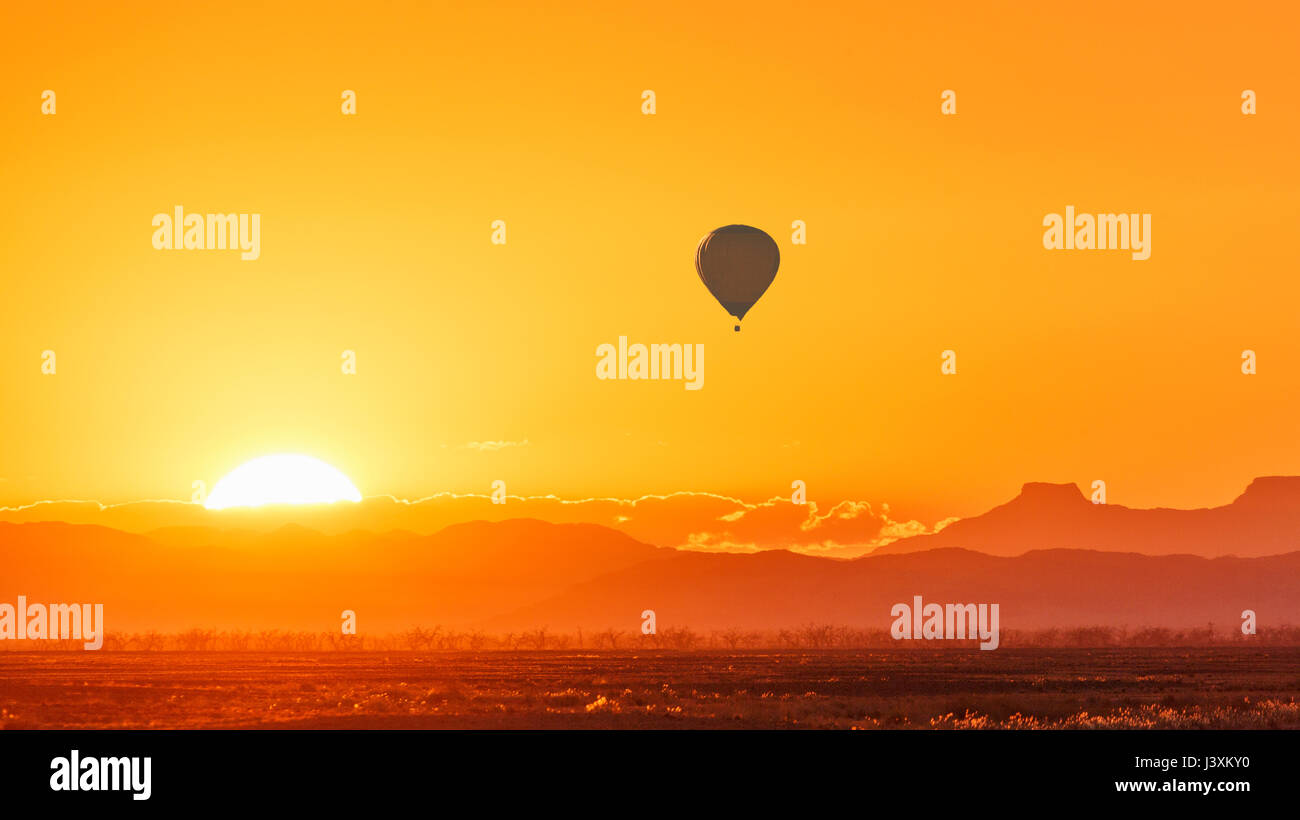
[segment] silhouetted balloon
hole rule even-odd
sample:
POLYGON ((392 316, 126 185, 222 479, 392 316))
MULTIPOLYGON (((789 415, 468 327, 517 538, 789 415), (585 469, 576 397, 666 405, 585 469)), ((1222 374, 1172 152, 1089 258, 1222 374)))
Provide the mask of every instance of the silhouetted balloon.
MULTIPOLYGON (((774 239, 762 230, 744 225, 728 225, 712 231, 701 240, 697 248, 695 263, 698 275, 715 298, 730 314, 741 320, 768 288, 774 279, 780 263, 779 249, 774 239)), ((734 330, 741 330, 738 323, 734 330)))

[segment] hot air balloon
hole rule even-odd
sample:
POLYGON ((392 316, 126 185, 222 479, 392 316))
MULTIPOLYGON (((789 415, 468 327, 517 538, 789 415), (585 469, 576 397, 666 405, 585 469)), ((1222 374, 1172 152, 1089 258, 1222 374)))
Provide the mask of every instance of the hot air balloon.
MULTIPOLYGON (((779 249, 774 239, 762 230, 744 225, 732 224, 713 230, 701 240, 696 251, 695 264, 698 275, 717 301, 732 315, 741 320, 768 288, 774 279, 780 263, 779 249)), ((741 330, 738 323, 734 330, 741 330)))

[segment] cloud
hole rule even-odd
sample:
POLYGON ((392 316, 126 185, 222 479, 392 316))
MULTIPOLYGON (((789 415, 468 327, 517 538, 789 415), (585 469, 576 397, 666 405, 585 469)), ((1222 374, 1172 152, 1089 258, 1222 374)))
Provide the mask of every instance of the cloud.
POLYGON ((494 452, 511 447, 521 447, 529 445, 529 441, 526 439, 522 441, 473 441, 460 445, 461 448, 475 450, 482 452, 494 452))
POLYGON ((147 501, 107 505, 92 501, 55 501, 0 509, 0 522, 47 521, 102 525, 136 533, 177 525, 270 530, 288 523, 298 523, 326 533, 344 533, 354 530, 430 533, 464 521, 535 518, 556 523, 592 523, 616 529, 647 543, 683 549, 741 552, 781 549, 808 554, 845 558, 858 557, 899 538, 936 532, 955 518, 934 524, 894 520, 887 504, 855 500, 797 505, 783 496, 755 502, 709 492, 680 491, 632 498, 602 497, 508 496, 505 504, 494 504, 489 494, 446 492, 414 500, 372 495, 361 502, 305 507, 275 507, 213 511, 184 501, 147 501))
POLYGON ((931 528, 918 521, 895 521, 890 517, 887 504, 875 505, 865 501, 842 501, 825 508, 813 501, 798 506, 785 498, 777 497, 761 503, 744 506, 709 522, 702 521, 686 536, 685 548, 751 552, 767 549, 784 549, 809 554, 843 557, 857 557, 900 537, 931 532, 931 528))

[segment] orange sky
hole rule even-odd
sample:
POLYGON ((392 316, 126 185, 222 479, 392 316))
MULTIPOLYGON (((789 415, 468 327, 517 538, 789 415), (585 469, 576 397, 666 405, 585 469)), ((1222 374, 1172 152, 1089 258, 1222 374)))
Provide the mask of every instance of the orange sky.
POLYGON ((1177 13, 1104 2, 1073 10, 1026 3, 999 7, 697 4, 495 5, 449 10, 422 3, 375 4, 363 11, 325 2, 294 11, 226 2, 193 19, 169 3, 127 3, 127 13, 56 3, 9 8, 0 31, 0 277, 0 505, 54 498, 189 498, 192 480, 213 482, 245 460, 271 452, 306 452, 340 467, 367 495, 487 491, 495 478, 520 495, 621 496, 697 489, 760 502, 806 480, 811 500, 889 502, 903 520, 974 514, 1013 495, 1024 480, 1107 482, 1112 503, 1190 507, 1227 503, 1256 475, 1300 473, 1300 438, 1294 434, 1300 348, 1294 219, 1300 208, 1300 88, 1294 59, 1297 13, 1285 3, 1177 13), (694 244, 711 228, 739 221, 769 230, 781 247, 781 271, 738 335, 693 271, 694 244), (1069 205, 1084 211, 1152 213, 1153 256, 1143 263, 1121 253, 1044 251, 1041 218, 1069 205), (705 344, 705 389, 687 392, 680 382, 597 381, 595 347, 618 340, 705 344), (151 217, 179 205, 190 211, 261 213, 262 254, 153 250, 151 217), (358 116, 339 114, 341 90, 358 91, 358 116), (958 116, 940 116, 942 89, 958 92, 958 116), (1259 375, 1240 374, 1242 349, 1258 351, 1259 375), (957 350, 959 374, 940 376, 942 350, 957 350), (58 115, 40 115, 41 90, 57 91, 58 115), (808 245, 790 245, 791 220, 807 221, 808 245), (508 221, 508 245, 490 244, 492 220, 508 221), (1241 115, 1240 92, 1257 91, 1259 114, 1241 115), (358 375, 340 374, 342 350, 357 351, 358 375), (658 114, 641 115, 641 90, 657 91, 658 114), (42 350, 58 353, 58 375, 40 374, 42 350), (491 452, 465 445, 486 440, 528 443, 491 452))

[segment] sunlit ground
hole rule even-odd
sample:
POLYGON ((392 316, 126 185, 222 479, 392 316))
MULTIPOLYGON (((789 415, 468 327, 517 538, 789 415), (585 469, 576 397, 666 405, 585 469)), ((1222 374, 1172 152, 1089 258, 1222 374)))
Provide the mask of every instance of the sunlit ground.
POLYGON ((1300 648, 1088 649, 887 651, 821 650, 746 651, 348 652, 300 653, 210 652, 0 652, 0 724, 8 728, 69 727, 640 728, 1300 728, 1300 648))

